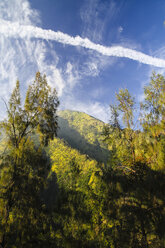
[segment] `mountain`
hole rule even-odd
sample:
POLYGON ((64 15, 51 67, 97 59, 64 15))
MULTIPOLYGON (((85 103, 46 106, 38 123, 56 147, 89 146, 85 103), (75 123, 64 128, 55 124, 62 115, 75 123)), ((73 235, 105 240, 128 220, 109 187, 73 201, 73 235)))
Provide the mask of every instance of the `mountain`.
MULTIPOLYGON (((66 110, 58 111, 58 122, 59 126, 57 134, 58 140, 62 139, 64 141, 66 146, 67 144, 70 148, 78 150, 80 154, 85 155, 90 158, 99 162, 107 164, 108 159, 109 155, 109 151, 108 151, 107 146, 103 141, 104 138, 102 134, 103 128, 105 124, 101 121, 85 113, 76 111, 66 110)), ((6 139, 2 131, 0 139, 0 151, 4 150, 6 139)), ((39 136, 35 133, 31 135, 36 145, 39 145, 40 141, 39 140, 39 136)))
POLYGON ((57 135, 59 138, 65 140, 68 144, 71 147, 78 150, 81 154, 85 154, 89 156, 89 157, 98 161, 98 162, 102 162, 106 163, 108 159, 109 153, 106 145, 103 141, 102 131, 105 124, 101 121, 85 113, 76 111, 65 110, 63 111, 59 111, 58 114, 59 118, 58 119, 59 127, 57 135))

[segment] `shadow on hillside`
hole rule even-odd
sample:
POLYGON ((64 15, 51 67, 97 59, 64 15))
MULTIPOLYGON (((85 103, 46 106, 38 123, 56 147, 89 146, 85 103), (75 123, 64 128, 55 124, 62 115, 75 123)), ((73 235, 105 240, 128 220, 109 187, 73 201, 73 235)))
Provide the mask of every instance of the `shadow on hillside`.
POLYGON ((59 117, 58 121, 59 127, 57 135, 60 138, 64 139, 71 147, 76 149, 80 151, 82 154, 86 154, 87 155, 91 158, 97 160, 98 162, 102 162, 107 163, 109 155, 109 151, 106 149, 101 147, 97 139, 94 144, 91 144, 75 129, 69 126, 69 124, 67 120, 61 117, 59 117))
POLYGON ((47 178, 47 182, 46 189, 45 187, 41 195, 43 202, 46 206, 49 211, 52 211, 53 210, 55 205, 57 204, 58 198, 59 189, 58 186, 56 174, 53 172, 51 172, 49 177, 47 178))

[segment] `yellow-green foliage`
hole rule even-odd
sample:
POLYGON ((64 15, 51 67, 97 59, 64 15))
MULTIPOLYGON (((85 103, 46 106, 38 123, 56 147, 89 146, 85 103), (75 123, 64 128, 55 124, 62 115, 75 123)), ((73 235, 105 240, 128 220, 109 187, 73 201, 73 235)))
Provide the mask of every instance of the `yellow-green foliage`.
POLYGON ((65 119, 67 119, 70 126, 73 127, 78 130, 81 135, 91 144, 95 144, 96 141, 100 142, 100 145, 105 148, 106 147, 104 143, 103 142, 103 138, 101 134, 103 129, 104 123, 101 121, 89 115, 82 112, 74 111, 70 111, 66 110, 64 111, 59 111, 59 116, 65 119))
POLYGON ((57 116, 50 120, 54 108, 55 112, 58 104, 50 111, 49 107, 54 101, 56 97, 51 95, 44 101, 45 97, 50 91, 44 91, 47 87, 46 81, 37 74, 37 80, 39 80, 39 89, 34 83, 26 97, 25 111, 21 111, 19 87, 18 82, 9 102, 9 108, 11 112, 2 126, 8 140, 1 135, 0 152, 0 247, 12 248, 17 247, 50 247, 54 248, 73 247, 91 248, 101 247, 121 248, 165 247, 165 233, 164 229, 165 211, 164 191, 165 187, 165 108, 164 95, 165 79, 160 75, 153 75, 150 85, 145 88, 145 99, 142 105, 142 130, 134 130, 134 100, 127 90, 121 90, 117 95, 118 105, 111 105, 111 122, 104 127, 104 136, 101 135, 104 124, 100 121, 84 113, 69 111, 59 112, 59 137, 51 141, 48 147, 44 148, 37 135, 33 132, 39 126, 43 143, 47 146, 49 139, 56 135, 57 116), (110 155, 110 167, 97 162, 105 160, 108 147, 110 155), (124 128, 119 125, 119 113, 123 115, 124 128), (107 146, 102 145, 103 139, 107 142, 107 146), (37 91, 42 88, 37 100, 37 91), (44 109, 40 109, 39 98, 44 109), (25 116, 30 118, 27 124, 25 116), (48 121, 45 127, 45 120, 48 121))
POLYGON ((77 150, 70 147, 63 141, 57 138, 55 138, 50 144, 50 156, 52 160, 52 171, 56 173, 57 177, 58 183, 69 189, 71 189, 74 185, 75 187, 75 183, 78 183, 79 185, 76 185, 79 189, 81 184, 85 184, 88 185, 89 181, 91 185, 91 177, 94 175, 92 173, 99 171, 99 168, 97 168, 97 163, 95 160, 87 159, 87 156, 85 155, 80 154, 77 150), (79 174, 79 181, 77 182, 76 181, 76 174, 79 174))
POLYGON ((5 137, 1 137, 3 138, 0 138, 0 155, 3 151, 4 152, 5 149, 7 144, 6 145, 6 141, 5 137))
MULTIPOLYGON (((103 174, 103 165, 99 165, 95 160, 88 159, 86 155, 80 154, 77 150, 72 148, 67 145, 67 143, 57 138, 50 142, 50 155, 52 162, 52 171, 56 174, 58 183, 60 190, 60 199, 61 205, 60 207, 61 211, 64 211, 61 217, 61 212, 57 215, 55 217, 58 222, 63 225, 63 229, 65 233, 66 237, 71 237, 75 239, 83 241, 83 239, 80 234, 83 233, 83 237, 85 237, 92 242, 95 241, 97 234, 97 228, 99 224, 99 217, 103 218, 102 207, 99 200, 94 199, 92 196, 97 195, 95 196, 99 197, 103 195, 102 189, 102 184, 100 180, 103 174), (88 219, 86 219, 86 215, 89 215, 88 219)), ((63 235, 58 233, 58 239, 64 241, 63 235)), ((71 247, 77 247, 74 242, 71 247)), ((64 246, 66 246, 66 242, 64 246)))
POLYGON ((103 128, 105 124, 101 121, 97 119, 82 112, 79 112, 66 110, 64 111, 60 111, 58 112, 59 118, 58 124, 59 123, 58 137, 62 138, 67 141, 68 144, 72 147, 77 149, 82 153, 87 155, 93 159, 97 160, 97 161, 106 163, 108 159, 109 154, 107 149, 107 145, 103 142, 104 137, 102 135, 103 128))

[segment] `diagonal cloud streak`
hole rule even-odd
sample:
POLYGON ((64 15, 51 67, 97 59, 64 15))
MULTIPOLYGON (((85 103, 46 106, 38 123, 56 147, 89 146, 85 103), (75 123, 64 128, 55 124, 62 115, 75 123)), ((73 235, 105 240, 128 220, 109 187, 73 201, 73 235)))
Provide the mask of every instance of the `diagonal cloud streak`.
POLYGON ((118 46, 107 47, 102 45, 93 43, 89 39, 85 38, 81 38, 80 36, 73 37, 67 34, 65 34, 59 31, 56 32, 51 30, 47 30, 37 27, 29 25, 21 25, 17 22, 13 22, 2 20, 0 20, 0 34, 7 36, 5 37, 22 38, 36 38, 55 41, 64 44, 75 46, 79 46, 96 51, 102 55, 119 57, 123 57, 138 61, 141 63, 151 65, 157 67, 165 68, 165 60, 147 55, 141 52, 134 50, 118 46))

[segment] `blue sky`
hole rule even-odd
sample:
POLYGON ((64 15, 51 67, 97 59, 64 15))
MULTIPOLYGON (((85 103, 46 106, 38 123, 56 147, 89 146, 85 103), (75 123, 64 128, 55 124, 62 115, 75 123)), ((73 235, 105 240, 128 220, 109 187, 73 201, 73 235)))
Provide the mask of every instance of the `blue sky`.
MULTIPOLYGON (((104 121, 108 121, 109 117, 109 105, 115 102, 115 93, 122 88, 128 88, 131 94, 139 101, 143 99, 143 86, 148 83, 152 70, 165 74, 165 66, 156 67, 152 61, 152 57, 156 57, 161 59, 165 59, 165 25, 163 24, 165 20, 165 0, 126 0, 51 0, 2 0, 0 6, 0 96, 7 100, 18 78, 20 81, 22 94, 24 94, 29 83, 33 81, 36 71, 41 71, 41 73, 46 73, 48 81, 52 87, 56 87, 61 103, 60 108, 83 111, 104 121), (111 56, 107 56, 93 49, 86 48, 82 43, 88 44, 89 39, 94 44, 98 44, 102 45, 101 51, 109 47, 119 46, 123 48, 129 48, 129 55, 133 51, 138 51, 150 56, 147 60, 150 65, 140 62, 140 54, 137 55, 135 60, 128 58, 126 50, 123 57, 111 56), (46 33, 47 29, 54 31, 53 35, 56 36, 58 30, 61 32, 56 40, 51 40, 46 33), (70 36, 65 37, 65 42, 60 42, 61 35, 66 34, 70 36), (75 36, 80 36, 79 46, 76 42, 75 36), (33 34, 44 32, 42 38, 33 34), (27 34, 27 25, 31 26, 31 32, 27 34), (11 25, 14 32, 8 32, 11 25), (42 29, 34 31, 34 27, 38 27, 42 29), (8 21, 9 25, 3 23, 3 21, 8 21), (73 38, 73 45, 69 42, 73 38), (88 40, 80 40, 87 38, 88 40), (21 25, 21 27, 15 25, 21 25)), ((3 117, 3 102, 1 102, 2 110, 0 116, 3 117)), ((165 63, 160 60, 160 64, 165 63)))

